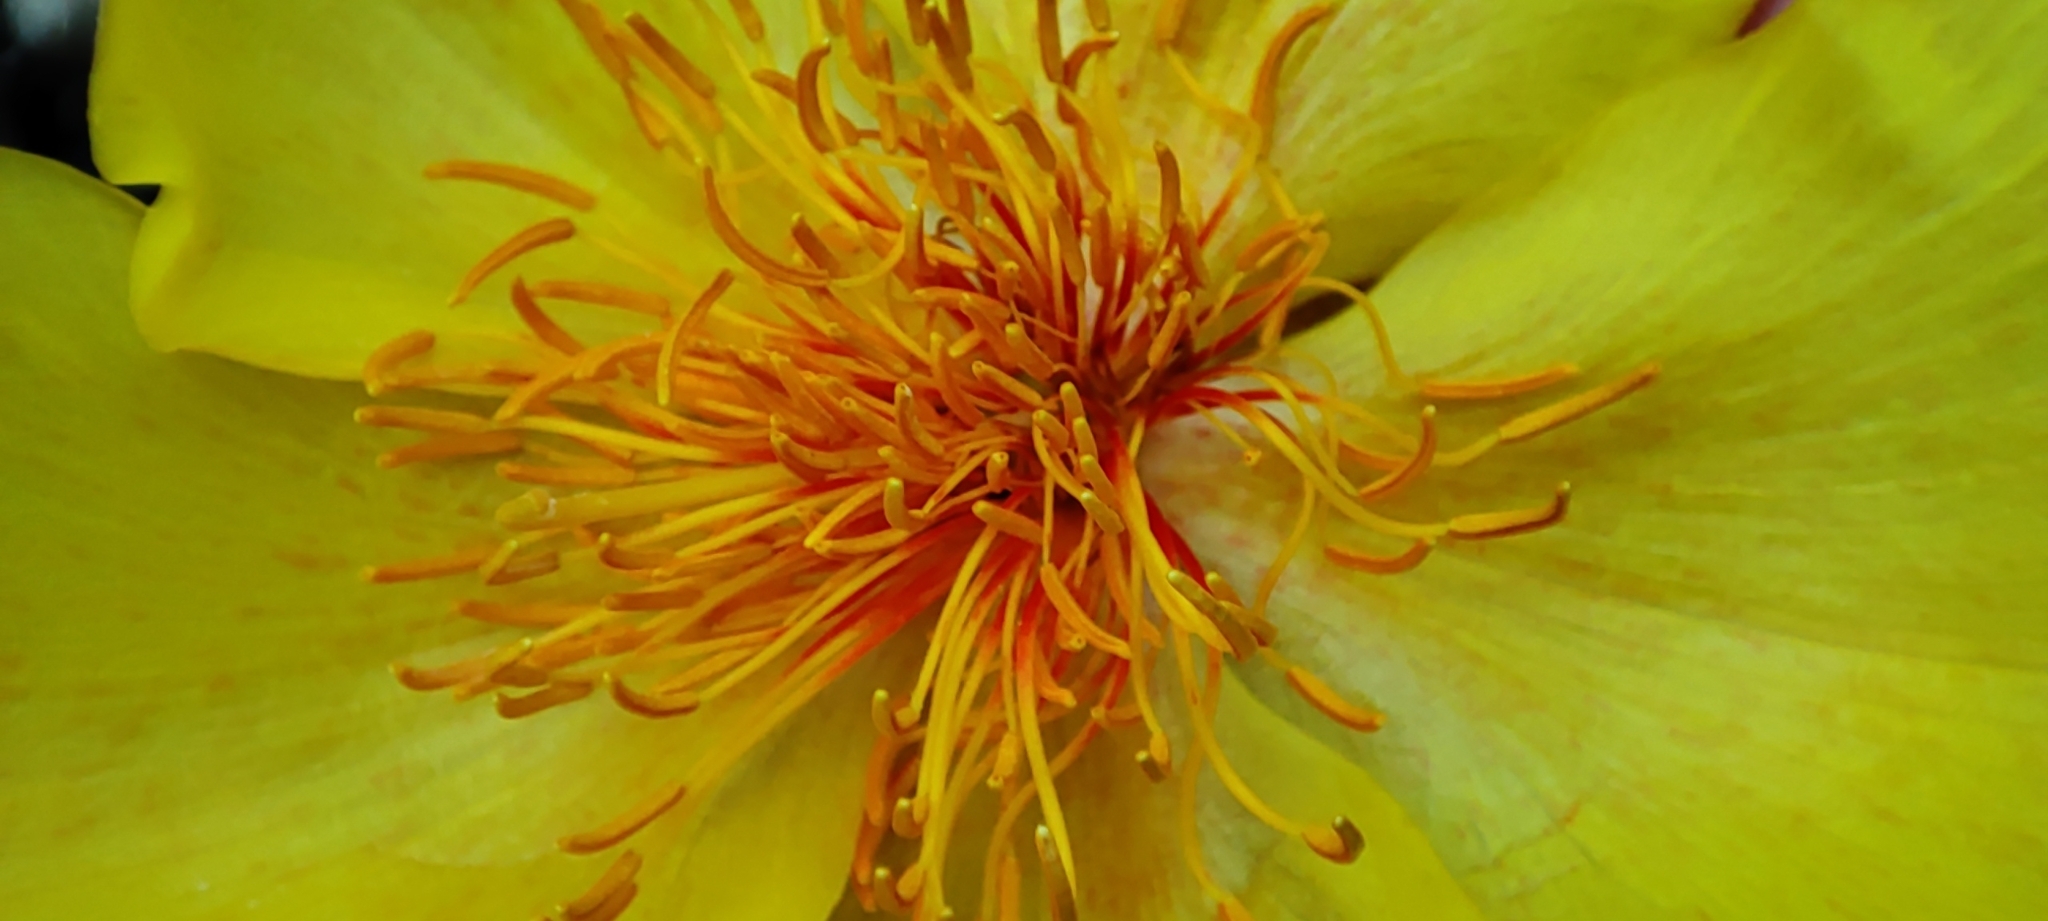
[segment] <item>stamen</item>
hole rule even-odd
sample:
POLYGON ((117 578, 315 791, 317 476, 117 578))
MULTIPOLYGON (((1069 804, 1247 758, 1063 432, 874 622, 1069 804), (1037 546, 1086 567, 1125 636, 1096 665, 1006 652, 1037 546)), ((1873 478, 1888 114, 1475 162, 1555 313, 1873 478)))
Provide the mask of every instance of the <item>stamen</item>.
POLYGON ((1050 921, 1072 921, 1077 918, 1077 898, 1070 875, 1064 865, 1066 858, 1064 853, 1056 847, 1052 831, 1045 825, 1038 825, 1034 832, 1034 845, 1040 861, 1041 871, 1047 895, 1047 913, 1050 921))
POLYGON ((1349 864, 1355 861, 1365 845, 1362 835, 1353 823, 1346 817, 1338 816, 1332 820, 1329 828, 1312 828, 1301 833, 1304 841, 1320 856, 1339 864, 1349 864))
POLYGON ((705 214, 713 230, 738 259, 770 278, 801 287, 821 287, 829 281, 829 276, 820 270, 782 263, 760 250, 744 237, 720 202, 715 175, 708 166, 701 170, 702 192, 705 202, 705 214))
POLYGON ((1360 489, 1357 496, 1362 500, 1382 499, 1392 495, 1421 477, 1429 468, 1434 458, 1437 444, 1437 432, 1434 421, 1436 413, 1434 406, 1426 406, 1420 416, 1421 433, 1415 453, 1401 467, 1360 489))
POLYGON ((971 507, 972 513, 990 527, 1016 538, 1035 544, 1041 541, 1042 533, 1038 524, 1015 512, 986 501, 975 501, 971 507))
POLYGON ((571 467, 534 465, 512 461, 502 461, 494 468, 497 475, 509 481, 536 485, 597 488, 631 485, 637 478, 633 470, 607 465, 590 464, 571 467))
POLYGON ((496 427, 491 421, 476 415, 459 411, 376 405, 358 407, 353 416, 357 423, 369 426, 402 428, 419 431, 455 434, 479 434, 491 431, 496 427))
POLYGON ((1511 443, 1532 437, 1588 415, 1615 402, 1654 381, 1660 372, 1660 365, 1648 363, 1613 381, 1516 418, 1501 426, 1499 431, 1501 443, 1511 443))
POLYGON ((826 114, 829 102, 822 97, 819 82, 820 65, 831 50, 830 43, 821 43, 806 53, 800 62, 795 83, 796 101, 801 128, 812 146, 820 153, 830 153, 841 146, 828 127, 826 114))
POLYGON ((362 374, 368 394, 373 397, 380 396, 386 392, 386 384, 390 371, 409 360, 425 355, 434 347, 436 339, 433 333, 423 330, 414 330, 391 340, 373 350, 366 358, 362 374))
POLYGON ((1331 12, 1329 5, 1316 5, 1299 10, 1284 24, 1268 45, 1259 66, 1254 83, 1249 115, 1262 132, 1261 150, 1270 150, 1279 73, 1291 48, 1308 29, 1331 12))
POLYGON ((391 469, 416 463, 513 452, 519 450, 523 443, 517 432, 492 431, 472 434, 439 434, 420 442, 394 449, 377 457, 377 465, 384 469, 391 469))
POLYGON ((542 280, 531 283, 530 294, 537 298, 566 300, 595 305, 614 307, 652 316, 666 316, 670 306, 667 298, 660 295, 602 282, 584 281, 542 280))
POLYGON ((575 921, 581 921, 593 914, 621 889, 631 884, 642 865, 642 857, 637 851, 628 850, 621 853, 601 877, 582 895, 560 906, 559 911, 575 921))
POLYGON ((1332 545, 1325 546, 1324 553, 1331 562, 1347 568, 1377 575, 1393 575, 1411 570, 1419 566, 1434 548, 1436 540, 1426 537, 1415 540, 1408 549, 1394 556, 1376 556, 1332 545))
POLYGON ((765 25, 757 9, 750 0, 729 0, 733 13, 748 40, 757 44, 764 42, 766 38, 765 25))
POLYGON ((511 300, 522 321, 535 335, 539 340, 564 355, 574 355, 584 351, 584 346, 549 317, 537 304, 522 278, 514 278, 511 289, 511 300))
POLYGON ((587 697, 595 687, 590 682, 558 682, 538 691, 518 696, 502 693, 496 696, 496 711, 500 717, 507 719, 518 719, 587 697))
POLYGON ((564 180, 538 171, 512 165, 460 160, 451 160, 429 165, 423 174, 429 179, 450 179, 485 182, 543 197, 578 211, 590 211, 596 204, 595 194, 564 180))
POLYGON ((1448 524, 1448 534, 1465 539, 1492 539, 1528 533, 1549 527, 1563 520, 1569 505, 1570 483, 1559 483, 1552 500, 1546 506, 1530 509, 1462 515, 1452 518, 1448 524))
POLYGON ((621 843, 679 804, 688 790, 683 784, 674 784, 650 797, 625 812, 610 822, 591 830, 562 838, 556 845, 566 853, 577 855, 597 853, 621 843))
POLYGON ((630 907, 639 890, 637 883, 629 882, 612 891, 606 899, 588 913, 580 915, 567 915, 563 921, 615 921, 630 907))
POLYGON ((649 48, 664 67, 693 93, 707 101, 716 99, 716 86, 709 76, 699 69, 656 28, 637 12, 629 12, 624 17, 624 22, 649 48))
POLYGON ((701 699, 697 694, 686 692, 663 695, 644 693, 633 689, 622 680, 610 673, 603 676, 613 699, 620 708, 635 715, 652 719, 662 719, 685 715, 695 712, 701 705, 701 699))
POLYGON ((1085 7, 1092 28, 1098 32, 1109 32, 1113 27, 1108 0, 1086 0, 1085 7))
POLYGON ((971 372, 976 379, 1003 392, 1014 401, 1019 409, 1033 409, 1046 403, 1046 398, 1008 374, 994 366, 983 362, 975 362, 971 367, 971 372))
MULTIPOLYGON (((1107 0, 1078 3, 1091 31, 1065 48, 1057 2, 1035 4, 1039 60, 1023 75, 976 57, 967 0, 905 0, 910 47, 872 30, 864 0, 819 0, 793 35, 771 37, 752 0, 730 0, 746 46, 699 4, 684 37, 721 46, 727 93, 644 16, 609 17, 591 0, 558 0, 647 142, 702 189, 704 218, 744 273, 672 264, 640 243, 600 235, 589 242, 629 271, 510 283, 510 305, 524 331, 462 345, 506 348, 457 366, 431 364, 432 334, 412 332, 373 352, 362 370, 371 393, 435 386, 491 396, 495 413, 373 405, 356 414, 363 424, 423 432, 426 440, 383 455, 386 465, 501 454, 491 468, 517 487, 496 510, 497 546, 367 569, 373 582, 462 576, 493 590, 560 572, 536 602, 518 591, 456 602, 457 617, 531 634, 443 666, 392 668, 403 685, 465 701, 490 695, 504 718, 526 718, 604 691, 615 707, 645 719, 679 718, 728 693, 749 704, 671 784, 605 824, 559 841, 572 854, 611 849, 720 781, 783 720, 893 636, 924 644, 920 667, 875 692, 850 876, 863 907, 948 919, 949 850, 986 789, 998 807, 984 858, 980 917, 1015 921, 1021 906, 1016 824, 1037 814, 1033 838, 1054 917, 1072 918, 1080 879, 1057 780, 1109 729, 1144 727, 1136 767, 1155 782, 1178 778, 1184 853, 1202 893, 1226 921, 1250 917, 1206 869, 1192 800, 1207 770, 1250 814, 1335 861, 1355 860, 1365 842, 1347 819, 1312 827, 1274 811, 1239 777, 1213 733, 1225 655, 1265 658, 1312 707, 1355 731, 1375 731, 1387 716, 1348 699, 1280 655, 1269 603, 1284 571, 1328 509, 1408 550, 1390 557, 1326 546, 1331 564, 1385 576, 1420 565, 1439 543, 1523 534, 1563 519, 1565 491, 1546 507, 1406 523, 1367 507, 1493 450, 1583 417, 1649 382, 1655 366, 1516 418, 1458 450, 1441 450, 1433 408, 1412 431, 1341 398, 1327 368, 1317 388, 1266 366, 1303 291, 1335 290, 1368 313, 1392 392, 1445 400, 1509 398, 1561 380, 1569 366, 1497 381, 1415 381, 1398 370, 1384 323, 1361 290, 1313 274, 1332 242, 1320 215, 1298 210, 1268 163, 1285 57, 1329 7, 1298 11, 1266 45, 1244 113, 1207 91, 1175 50, 1188 4, 1172 0, 1155 9, 1152 37, 1194 106, 1253 153, 1218 163, 1155 146, 1158 204, 1150 205, 1141 142, 1119 108, 1128 72, 1081 83, 1086 66, 1119 66, 1107 0), (1146 489, 1139 462, 1148 429, 1200 415, 1256 464, 1275 456, 1304 487, 1294 523, 1248 601, 1202 559, 1146 489), (552 299, 625 311, 644 328, 586 344, 540 306, 552 299), (1234 227, 1254 182, 1280 216, 1262 227, 1234 227), (788 74, 769 51, 810 41, 788 74), (1168 733, 1186 726, 1195 736, 1178 764, 1168 733), (1190 706, 1168 711, 1153 694, 1180 693, 1190 706), (1181 686, 1170 691, 1152 681, 1162 664, 1181 686), (657 278, 658 290, 597 280, 657 278), (670 292, 699 292, 684 310, 670 292), (893 53, 915 58, 899 78, 893 53)), ((428 174, 510 187, 580 211, 596 207, 590 191, 522 167, 448 160, 428 174)), ((610 921, 636 897, 640 856, 626 852, 585 893, 558 907, 559 921, 610 921)), ((575 238, 579 226, 561 217, 520 231, 464 274, 455 302, 528 251, 575 238)))
POLYGON ((495 552, 496 547, 482 547, 441 556, 385 565, 366 567, 362 572, 363 580, 370 583, 382 584, 429 579, 473 571, 495 552))
POLYGON ((1426 399, 1461 400, 1479 400, 1498 399, 1528 393, 1577 376, 1581 372, 1575 364, 1562 363, 1528 374, 1509 378, 1475 381, 1446 381, 1420 378, 1417 382, 1420 395, 1426 399))
POLYGON ((546 246, 562 243, 574 237, 576 229, 572 222, 564 218, 554 218, 537 223, 518 232, 490 252, 466 273, 449 299, 450 306, 462 304, 474 290, 491 275, 518 257, 546 246))
POLYGON ((963 93, 970 94, 974 92, 973 71, 967 57, 968 51, 963 35, 951 28, 936 14, 936 8, 928 3, 926 7, 927 17, 931 22, 929 29, 933 45, 941 65, 955 86, 963 93))
POLYGON ((1285 676, 1288 683, 1301 697, 1334 722, 1359 732, 1376 732, 1385 725, 1386 718, 1383 713, 1355 706, 1344 700, 1317 677, 1299 666, 1286 668, 1285 676))
POLYGON ((1063 50, 1061 46, 1058 0, 1037 0, 1037 41, 1042 72, 1048 82, 1059 82, 1063 75, 1063 50))

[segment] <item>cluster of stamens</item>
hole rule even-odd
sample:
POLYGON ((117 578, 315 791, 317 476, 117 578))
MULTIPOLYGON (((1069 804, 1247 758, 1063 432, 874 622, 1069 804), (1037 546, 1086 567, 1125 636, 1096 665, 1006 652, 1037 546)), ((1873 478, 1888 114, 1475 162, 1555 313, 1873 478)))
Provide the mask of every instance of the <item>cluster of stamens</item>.
MULTIPOLYGON (((732 0, 736 36, 709 14, 696 25, 749 81, 719 84, 654 24, 635 14, 614 22, 587 0, 561 1, 651 146, 701 187, 701 215, 727 247, 735 267, 656 291, 585 280, 511 280, 508 299, 529 337, 522 351, 467 364, 443 360, 430 333, 410 333, 380 348, 364 369, 372 395, 424 387, 499 394, 494 413, 373 404, 358 420, 427 434, 383 456, 384 465, 496 456, 499 477, 528 487, 497 509, 503 539, 441 557, 373 567, 373 582, 468 575, 491 589, 456 612, 522 636, 467 660, 393 670, 408 688, 495 699, 499 714, 516 720, 595 697, 650 720, 680 717, 731 696, 749 713, 706 757, 613 821, 560 839, 569 854, 619 853, 591 890, 556 909, 564 921, 610 921, 635 899, 640 856, 622 845, 658 818, 697 805, 749 748, 886 641, 921 641, 921 667, 872 699, 876 728, 851 883, 864 906, 929 919, 955 916, 945 880, 959 818, 976 795, 997 798, 977 916, 1016 918, 1026 838, 1054 916, 1069 919, 1087 868, 1076 866, 1057 778, 1115 728, 1141 725, 1149 742, 1125 756, 1155 782, 1175 782, 1187 816, 1205 765, 1249 812, 1333 861, 1350 862, 1365 844, 1346 818, 1301 821, 1272 809, 1237 774, 1212 731, 1226 657, 1270 663, 1305 700, 1340 724, 1369 733, 1384 721, 1277 653, 1266 601, 1322 508, 1390 538, 1392 553, 1326 548, 1332 563, 1382 575, 1414 568, 1440 542, 1523 534, 1563 518, 1566 489, 1538 507, 1412 524, 1369 509, 1423 476, 1594 411, 1651 379, 1652 367, 1511 420, 1465 449, 1439 452, 1432 408, 1412 432, 1254 362, 1278 346, 1291 306, 1307 291, 1332 291, 1372 311, 1363 292, 1313 274, 1328 244, 1317 217, 1288 203, 1261 155, 1287 50, 1327 11, 1304 9, 1272 38, 1245 111, 1217 113, 1244 136, 1242 158, 1209 201, 1167 146, 1136 152, 1118 117, 1115 80, 1088 78, 1089 64, 1118 43, 1105 4, 1089 3, 1089 34, 1064 48, 1055 2, 1039 3, 1039 84, 975 58, 964 4, 907 3, 897 35, 859 0, 812 5, 813 47, 791 74, 773 68, 764 20, 747 0, 732 0), (1149 428, 1200 415, 1258 464, 1269 449, 1304 483, 1302 523, 1250 598, 1205 565, 1143 488, 1136 461, 1149 428), (806 202, 780 241, 749 236, 737 201, 755 184, 774 185, 806 202), (1231 254, 1211 253, 1242 193, 1256 186, 1273 196, 1279 218, 1231 254), (642 333, 586 344, 556 317, 595 309, 642 317, 642 333), (1179 752, 1155 696, 1178 684, 1192 742, 1179 752), (535 584, 587 591, 578 602, 521 600, 535 584), (763 168, 732 169, 734 136, 763 168), (1372 422, 1358 439, 1338 432, 1345 419, 1372 422)), ((429 177, 510 186, 559 209, 489 252, 458 284, 460 303, 536 249, 579 242, 599 198, 569 180, 506 164, 454 160, 429 167, 429 177)), ((1389 379, 1424 402, 1508 397, 1565 380, 1568 366, 1495 382, 1418 381, 1400 372, 1375 316, 1389 379)), ((1193 873, 1226 918, 1250 917, 1190 845, 1193 873)), ((1150 39, 1172 57, 1179 17, 1169 3, 1150 39)))

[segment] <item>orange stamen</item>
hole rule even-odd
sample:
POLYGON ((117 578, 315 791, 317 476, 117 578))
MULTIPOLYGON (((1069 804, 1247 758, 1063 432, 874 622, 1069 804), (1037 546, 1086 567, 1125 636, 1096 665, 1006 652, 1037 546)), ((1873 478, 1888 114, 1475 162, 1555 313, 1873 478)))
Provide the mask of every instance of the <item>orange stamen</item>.
POLYGON ((373 397, 383 395, 390 372, 403 363, 426 354, 435 346, 436 338, 433 333, 423 330, 414 330, 391 340, 373 350, 366 359, 362 373, 368 394, 373 397))
POLYGON ((1360 732, 1374 732, 1385 726, 1386 718, 1383 713, 1356 706, 1344 700, 1316 676, 1297 666, 1286 669, 1285 676, 1288 683, 1301 697, 1334 722, 1360 732))
POLYGON ((585 921, 612 898, 618 891, 631 884, 642 865, 642 857, 637 851, 628 850, 621 853, 601 877, 582 895, 560 907, 560 912, 574 921, 585 921))
POLYGON ((562 217, 539 222, 520 231, 495 248, 466 273, 449 299, 451 305, 461 304, 488 277, 517 258, 540 248, 561 243, 574 237, 577 229, 572 222, 562 217))
POLYGON ((1499 433, 1502 443, 1511 443, 1532 437, 1588 415, 1617 401, 1654 381, 1660 372, 1659 364, 1649 363, 1638 367, 1622 377, 1551 405, 1515 418, 1500 427, 1499 433))
POLYGON ((473 571, 490 557, 495 548, 485 547, 440 556, 365 568, 363 572, 363 581, 382 584, 429 579, 473 571))
POLYGON ((1397 555, 1385 557, 1371 555, 1333 545, 1324 547, 1325 558, 1338 565, 1351 569, 1378 575, 1392 575, 1412 570, 1421 564, 1434 547, 1434 540, 1427 538, 1415 540, 1408 549, 1397 555))
POLYGON ((532 297, 571 301, 594 305, 614 307, 652 316, 664 316, 669 310, 669 300, 664 296, 608 283, 590 281, 543 280, 534 282, 529 289, 532 297))
POLYGON ((646 799, 611 821, 595 829, 562 838, 556 844, 566 853, 579 855, 597 853, 617 845, 638 832, 681 802, 688 790, 683 784, 675 784, 646 799))
MULTIPOLYGON (((1566 366, 1502 381, 1419 382, 1399 372, 1385 326, 1362 290, 1314 274, 1332 240, 1320 214, 1299 210, 1262 157, 1271 146, 1285 58, 1329 8, 1302 9, 1269 40, 1244 114, 1206 90, 1174 49, 1189 5, 1173 0, 1154 11, 1155 48, 1203 116, 1251 156, 1182 158, 1161 143, 1150 152, 1123 110, 1128 72, 1083 82, 1084 67, 1121 67, 1106 0, 1077 3, 1086 25, 1063 36, 1057 3, 1034 4, 1039 59, 1020 74, 976 52, 967 0, 905 0, 910 46, 873 30, 864 0, 817 0, 791 34, 770 36, 752 0, 730 0, 745 44, 700 4, 667 34, 636 13, 613 19, 590 0, 559 2, 620 95, 602 98, 702 194, 702 216, 728 252, 678 265, 650 242, 599 233, 586 254, 618 259, 618 270, 510 284, 510 334, 462 338, 463 365, 429 364, 434 335, 411 332, 370 355, 363 376, 372 393, 438 386, 495 400, 491 415, 432 407, 365 407, 359 420, 428 436, 382 457, 387 464, 491 455, 500 479, 522 485, 496 500, 497 546, 367 569, 373 582, 457 576, 482 583, 455 615, 523 636, 445 666, 393 666, 400 683, 524 719, 604 691, 613 705, 639 718, 678 718, 724 696, 737 706, 668 787, 603 825, 560 840, 571 854, 614 848, 696 794, 708 797, 760 742, 885 643, 921 649, 921 662, 866 688, 879 737, 864 764, 851 870, 855 901, 924 917, 1014 918, 1021 909, 1018 830, 1030 832, 1053 917, 1070 918, 1094 867, 1077 863, 1059 776, 1114 729, 1144 727, 1144 750, 1119 754, 1179 795, 1183 854, 1198 889, 1228 921, 1249 916, 1208 870, 1192 805, 1206 774, 1255 818, 1334 861, 1355 860, 1365 842, 1348 820, 1303 823, 1275 810, 1238 774, 1214 729, 1226 660, 1263 658, 1314 708, 1354 731, 1376 730, 1387 716, 1346 699, 1275 651, 1286 622, 1268 605, 1288 564, 1331 514, 1408 550, 1385 557, 1327 546, 1330 564, 1387 576, 1420 565, 1437 545, 1523 533, 1561 521, 1566 504, 1416 523, 1381 515, 1381 500, 1614 402, 1655 376, 1653 368, 1513 419, 1460 450, 1441 451, 1433 409, 1415 432, 1340 397, 1332 373, 1318 387, 1268 365, 1303 294, 1335 290, 1367 312, 1392 394, 1498 400, 1556 382, 1566 366), (1198 415, 1268 477, 1300 477, 1301 507, 1249 601, 1208 565, 1146 488, 1147 432, 1198 415), (980 911, 950 903, 960 842, 990 807, 980 911), (589 341, 602 318, 556 300, 625 312, 638 329, 589 341), (1236 226, 1253 189, 1270 195, 1276 219, 1236 226), (768 52, 804 44, 787 73, 768 52)), ((429 174, 508 186, 581 211, 596 206, 589 192, 533 170, 450 160, 429 174)), ((629 851, 557 913, 560 921, 609 921, 636 898, 641 857, 629 851)), ((598 228, 558 218, 522 230, 467 272, 457 302, 524 254, 598 228)))
POLYGON ((478 181, 513 189, 551 200, 578 211, 589 211, 595 206, 596 198, 592 193, 567 181, 542 172, 512 165, 473 161, 451 160, 430 165, 424 172, 425 178, 478 181))
POLYGON ((1293 46, 1309 28, 1332 12, 1329 5, 1316 5, 1299 10, 1283 25, 1276 36, 1270 40, 1258 68, 1252 92, 1252 100, 1249 114, 1252 121, 1260 127, 1265 140, 1262 149, 1269 148, 1271 142, 1279 72, 1293 46))
POLYGON ((1575 364, 1561 363, 1529 374, 1508 378, 1474 381, 1448 381, 1421 379, 1417 381, 1419 395, 1426 399, 1459 400, 1487 400, 1504 398, 1534 391, 1577 376, 1581 372, 1575 364))
POLYGON ((1558 486, 1551 501, 1544 506, 1530 509, 1471 514, 1454 517, 1448 522, 1448 532, 1454 536, 1466 539, 1492 539, 1528 533, 1549 527, 1562 521, 1568 510, 1570 491, 1568 482, 1558 486))
POLYGON ((383 453, 377 459, 377 465, 387 470, 415 463, 505 453, 519 450, 523 443, 517 432, 493 431, 473 434, 442 434, 383 453))

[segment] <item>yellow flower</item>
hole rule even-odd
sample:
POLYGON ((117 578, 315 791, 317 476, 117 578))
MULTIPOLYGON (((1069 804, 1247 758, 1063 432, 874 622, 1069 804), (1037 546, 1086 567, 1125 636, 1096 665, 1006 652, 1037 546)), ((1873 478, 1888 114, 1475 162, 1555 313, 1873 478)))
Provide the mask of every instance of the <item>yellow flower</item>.
POLYGON ((1521 14, 1466 5, 970 4, 667 7, 637 17, 572 1, 472 9, 254 4, 228 12, 112 5, 95 99, 100 156, 113 179, 166 185, 148 217, 106 188, 14 154, 1 155, 7 482, 6 790, 0 896, 22 916, 495 916, 808 918, 877 908, 962 917, 2032 917, 2048 906, 2041 556, 2042 285, 2048 282, 2048 19, 2022 6, 1808 1, 1755 38, 1709 51, 1743 12, 1726 4, 1579 3, 1521 14), (1371 302, 1279 343, 1295 295, 1384 270, 1371 302), (125 283, 147 340, 319 377, 362 373, 372 392, 142 349, 121 306, 125 283), (336 422, 349 413, 421 438, 373 441, 336 422))

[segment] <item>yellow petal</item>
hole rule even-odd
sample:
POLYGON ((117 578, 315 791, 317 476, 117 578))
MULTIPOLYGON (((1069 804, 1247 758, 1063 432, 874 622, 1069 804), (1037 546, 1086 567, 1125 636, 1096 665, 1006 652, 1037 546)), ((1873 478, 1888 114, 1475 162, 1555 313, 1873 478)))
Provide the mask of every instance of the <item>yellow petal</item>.
MULTIPOLYGON (((1337 4, 1292 47, 1275 87, 1272 162, 1301 211, 1325 213, 1333 241, 1322 271, 1345 279, 1377 275, 1454 209, 1542 153, 1618 97, 1702 50, 1731 40, 1749 0, 1701 0, 1648 4, 1625 0, 1574 0, 1565 3, 1409 2, 1355 0, 1337 4)), ((1107 0, 1120 45, 1095 72, 1115 74, 1135 149, 1146 152, 1153 137, 1167 141, 1191 169, 1206 171, 1202 200, 1213 205, 1238 160, 1257 77, 1268 43, 1291 17, 1316 3, 1257 0, 1147 2, 1107 0), (1157 39, 1170 9, 1183 9, 1173 50, 1210 101, 1194 95, 1157 39), (1235 113, 1215 117, 1218 104, 1235 113)), ((973 8, 991 26, 976 38, 1004 48, 1015 68, 1037 71, 1036 4, 982 0, 973 8)), ((1092 31, 1084 2, 1060 3, 1067 51, 1092 31)), ((1274 215, 1262 192, 1238 223, 1244 234, 1256 233, 1274 215)))
MULTIPOLYGON (((2048 591, 2048 576, 2027 544, 2048 494, 2040 456, 2020 447, 2037 434, 2046 258, 2033 228, 2047 198, 2040 99, 2048 74, 2033 63, 2032 33, 1993 41, 1997 21, 1959 15, 1938 44, 1920 38, 1924 16, 1885 5, 1849 16, 1823 3, 1679 82, 1628 102, 1562 161, 1503 190, 1425 245, 1376 292, 1405 361, 1417 373, 1483 376, 1559 361, 1578 362, 1597 381, 1651 359, 1665 366, 1660 382, 1611 411, 1483 462, 1455 482, 1473 485, 1472 502, 1505 502, 1567 478, 1580 488, 1572 536, 1539 544, 1553 564, 1604 569, 1617 552, 1634 556, 1627 575, 1607 575, 1605 590, 1676 608, 1820 638, 1917 654, 2032 663, 2048 662, 2048 618, 2015 617, 2048 591)), ((1378 379, 1356 317, 1305 344, 1340 364, 1358 392, 1378 379)))
MULTIPOLYGON (((1261 921, 1362 917, 1407 921, 1461 921, 1480 917, 1423 834, 1393 798, 1372 777, 1257 701, 1231 678, 1222 699, 1217 728, 1220 745, 1249 784, 1280 812, 1306 822, 1324 822, 1339 814, 1351 820, 1367 843, 1359 858, 1350 865, 1336 865, 1318 856, 1299 840, 1283 838, 1249 819, 1239 821, 1211 847, 1211 853, 1243 855, 1247 908, 1261 921)), ((1243 815, 1218 792, 1212 796, 1221 801, 1203 815, 1243 815)))
MULTIPOLYGON (((2048 905, 2048 807, 2033 793, 2048 762, 2041 544, 2044 468, 2036 450, 2048 261, 2035 227, 2048 202, 2048 22, 2031 10, 1811 0, 1745 43, 1621 104, 1566 155, 1463 212, 1394 271, 1377 295, 1412 370, 1480 376, 1570 359, 1600 379, 1652 358, 1666 367, 1657 385, 1598 415, 1433 479, 1445 484, 1406 509, 1463 511, 1532 497, 1567 475, 1577 488, 1572 519, 1550 532, 1482 545, 1447 545, 1415 572, 1375 579, 1321 565, 1311 547, 1276 601, 1283 648, 1389 713, 1388 729, 1368 739, 1342 738, 1270 680, 1260 696, 1328 738, 1387 785, 1489 915, 1543 918, 2027 917, 2048 905)), ((1214 476, 1234 451, 1185 448, 1208 458, 1156 466, 1171 509, 1215 559, 1262 557, 1286 525, 1287 479, 1214 476)), ((1365 393, 1380 379, 1362 324, 1347 320, 1303 342, 1365 393)))
MULTIPOLYGON (((260 917, 532 915, 588 886, 603 865, 555 855, 552 840, 607 818, 683 768, 714 727, 745 715, 739 708, 708 708, 684 725, 633 720, 597 703, 508 724, 481 701, 465 706, 402 691, 384 670, 394 658, 435 660, 482 632, 449 616, 448 599, 469 585, 364 586, 359 565, 438 553, 493 529, 448 511, 494 504, 484 477, 376 473, 369 463, 377 447, 348 421, 358 388, 286 378, 199 356, 155 356, 136 338, 120 297, 139 208, 116 191, 56 165, 0 150, 0 240, 11 257, 0 263, 0 386, 0 468, 15 526, 0 531, 2 581, 0 723, 11 749, 0 769, 0 838, 10 856, 0 874, 0 898, 23 916, 179 916, 237 911, 260 917)), ((719 840, 752 820, 786 830, 786 814, 853 814, 846 783, 816 778, 765 793, 751 774, 669 835, 707 842, 690 852, 671 850, 650 903, 675 896, 677 879, 710 892, 707 877, 734 878, 719 840)), ((771 916, 794 897, 829 905, 845 861, 841 835, 784 840, 770 865, 787 872, 757 900, 771 916)), ((807 722, 788 730, 831 752, 841 737, 807 722)), ((802 777, 786 746, 781 761, 756 760, 769 777, 802 777)), ((856 707, 807 717, 864 726, 856 707)))
POLYGON ((824 918, 845 889, 854 849, 864 780, 862 769, 875 737, 868 711, 874 687, 916 665, 914 644, 894 641, 866 659, 751 752, 685 826, 644 846, 654 849, 640 879, 648 901, 633 908, 651 918, 729 918, 741 921, 824 918))
MULTIPOLYGON (((725 256, 704 223, 694 173, 676 169, 644 141, 622 97, 557 4, 217 3, 198 9, 160 0, 110 4, 102 25, 92 100, 96 156, 114 182, 162 184, 165 190, 144 223, 135 259, 134 308, 145 338, 158 349, 197 349, 295 373, 352 377, 370 348, 413 328, 433 329, 445 339, 500 345, 521 329, 503 294, 512 274, 610 281, 678 299, 692 297, 725 256), (455 158, 508 163, 556 176, 597 196, 589 213, 484 183, 427 180, 425 167, 455 158), (466 270, 520 229, 557 216, 574 220, 578 235, 498 273, 460 308, 447 303, 466 270), (649 265, 630 269, 606 250, 628 249, 649 265)), ((617 310, 562 304, 559 318, 573 331, 606 337, 637 328, 641 320, 617 310)), ((677 19, 651 11, 686 48, 698 37, 677 19)), ((722 58, 698 53, 695 60, 714 70, 722 58)))

